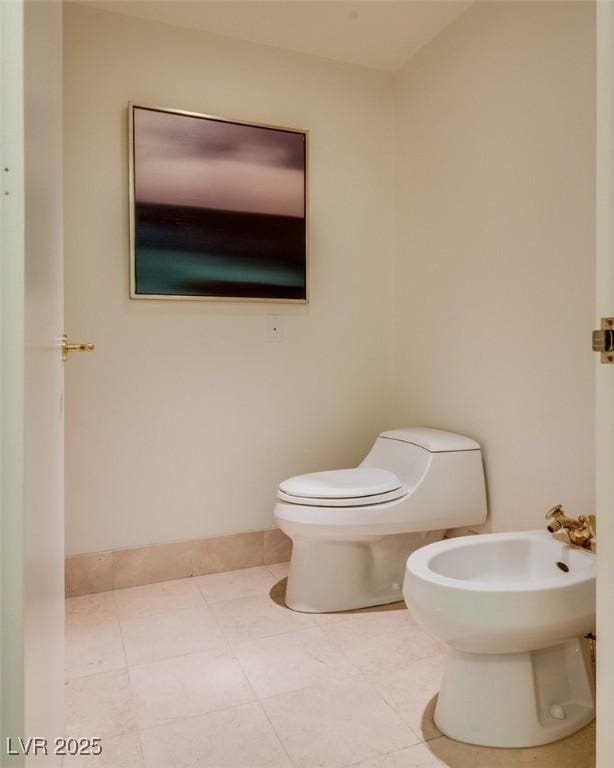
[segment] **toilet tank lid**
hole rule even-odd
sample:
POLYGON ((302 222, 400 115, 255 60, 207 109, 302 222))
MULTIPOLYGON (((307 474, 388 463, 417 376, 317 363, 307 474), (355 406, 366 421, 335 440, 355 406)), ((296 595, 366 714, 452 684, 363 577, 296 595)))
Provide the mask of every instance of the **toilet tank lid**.
POLYGON ((381 433, 380 437, 396 440, 413 444, 433 453, 440 452, 449 452, 473 450, 479 450, 480 446, 476 441, 465 436, 445 431, 423 427, 390 430, 381 433))

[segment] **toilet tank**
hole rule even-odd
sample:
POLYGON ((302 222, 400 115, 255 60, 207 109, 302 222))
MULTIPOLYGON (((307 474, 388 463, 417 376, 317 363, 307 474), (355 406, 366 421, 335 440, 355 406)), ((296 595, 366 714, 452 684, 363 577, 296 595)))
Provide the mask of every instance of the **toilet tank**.
POLYGON ((438 526, 449 528, 480 524, 486 521, 487 511, 485 479, 480 445, 472 439, 458 434, 427 428, 408 428, 387 431, 380 434, 362 465, 386 469, 395 473, 406 486, 410 495, 411 517, 416 517, 415 524, 424 525, 427 531, 437 520, 438 526))

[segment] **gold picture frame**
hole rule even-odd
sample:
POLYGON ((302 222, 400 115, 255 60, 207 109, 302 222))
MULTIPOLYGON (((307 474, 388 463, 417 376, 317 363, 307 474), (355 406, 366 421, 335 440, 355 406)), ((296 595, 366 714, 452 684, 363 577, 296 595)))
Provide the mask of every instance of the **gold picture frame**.
MULTIPOLYGON (((130 298, 135 299, 174 301, 232 301, 305 304, 309 302, 309 131, 226 118, 213 115, 131 102, 128 107, 130 252, 130 298), (210 166, 216 172, 199 178, 215 180, 202 191, 191 177, 184 186, 173 171, 173 157, 178 171, 189 165, 180 152, 197 152, 202 149, 203 153, 210 153, 210 166), (238 176, 242 161, 248 176, 270 178, 268 194, 258 198, 260 186, 249 188, 242 182, 232 186, 224 174, 225 163, 230 175, 238 176), (234 200, 233 194, 243 202, 243 209, 252 206, 255 210, 227 210, 222 207, 223 198, 234 200), (212 206, 183 205, 182 201, 202 198, 207 202, 216 196, 215 178, 218 184, 218 197, 212 206), (137 124, 146 112, 150 134, 142 130, 137 138, 137 124), (186 125, 173 117, 195 118, 200 122, 186 125), (171 143, 175 134, 182 138, 175 148, 171 143), (147 175, 140 172, 143 163, 149 163, 147 175), (137 148, 137 140, 147 146, 147 152, 137 148), (211 240, 221 252, 211 253, 211 240), (292 205, 293 216, 284 212, 292 205), (187 284, 185 293, 176 287, 187 284), (300 209, 302 188, 302 215, 296 215, 300 209), (156 137, 161 145, 157 151, 156 137)), ((207 157, 193 155, 195 164, 207 170, 207 157)))

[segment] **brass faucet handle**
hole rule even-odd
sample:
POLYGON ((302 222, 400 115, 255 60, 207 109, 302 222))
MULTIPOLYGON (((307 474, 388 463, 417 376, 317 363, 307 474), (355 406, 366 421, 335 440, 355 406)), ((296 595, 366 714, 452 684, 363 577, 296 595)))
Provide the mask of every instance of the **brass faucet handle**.
POLYGON ((596 515, 594 514, 589 514, 588 517, 588 523, 590 527, 594 533, 594 535, 596 535, 597 523, 596 515))
POLYGON ((596 536, 596 519, 595 515, 580 515, 577 520, 582 524, 584 533, 589 536, 593 538, 596 536))
POLYGON ((572 522, 566 516, 561 504, 552 507, 546 514, 545 517, 549 522, 547 526, 548 531, 553 534, 561 530, 565 523, 568 527, 572 522))
POLYGON ((585 548, 594 551, 596 536, 596 520, 594 515, 580 515, 576 518, 566 515, 561 505, 557 505, 546 512, 545 518, 549 521, 546 529, 553 534, 564 530, 571 544, 585 548))
POLYGON ((561 504, 558 504, 547 511, 545 515, 545 519, 549 520, 562 514, 564 514, 563 509, 561 504))

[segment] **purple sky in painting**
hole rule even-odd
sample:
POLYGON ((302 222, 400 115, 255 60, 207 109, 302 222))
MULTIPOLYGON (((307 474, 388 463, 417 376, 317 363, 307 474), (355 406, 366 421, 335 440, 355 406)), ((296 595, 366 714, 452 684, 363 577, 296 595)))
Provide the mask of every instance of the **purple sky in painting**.
POLYGON ((304 135, 215 121, 175 114, 135 108, 135 194, 137 202, 146 202, 201 207, 302 217, 304 213, 304 182, 303 175, 304 135))

